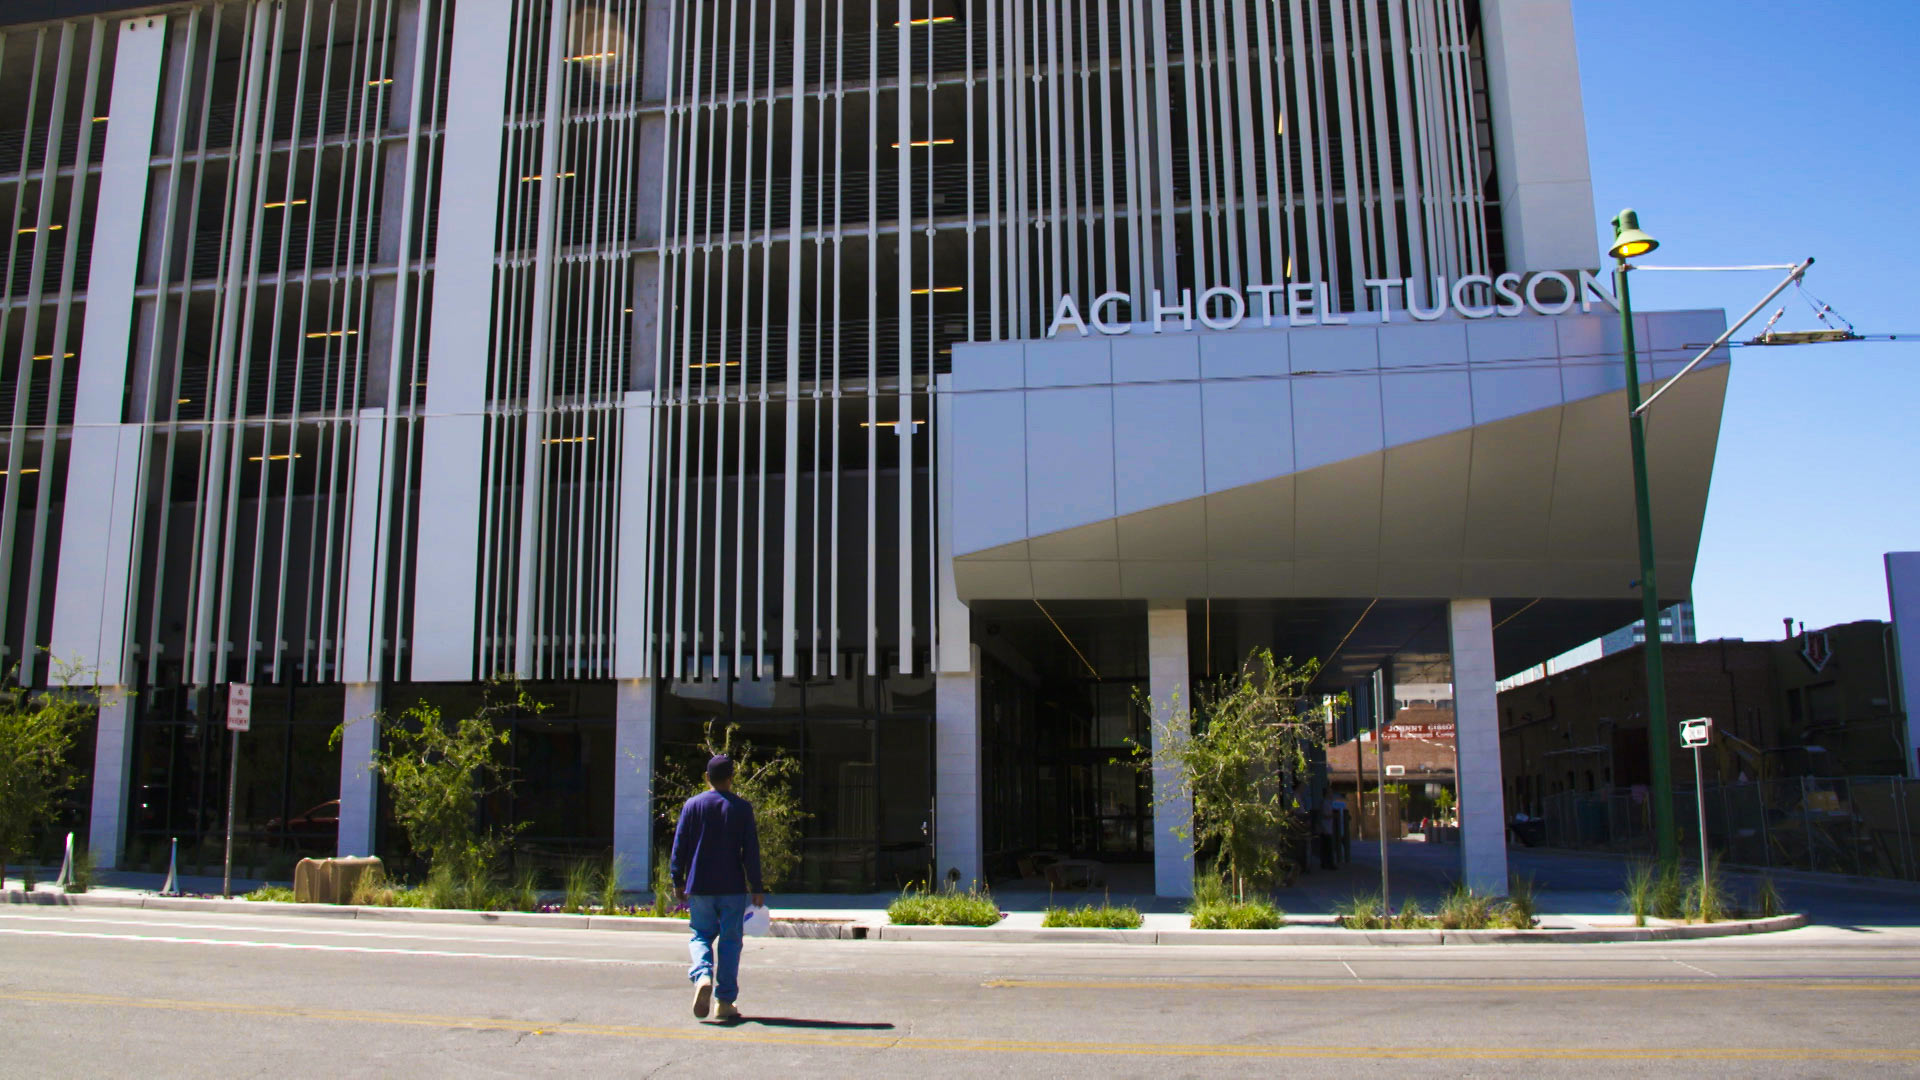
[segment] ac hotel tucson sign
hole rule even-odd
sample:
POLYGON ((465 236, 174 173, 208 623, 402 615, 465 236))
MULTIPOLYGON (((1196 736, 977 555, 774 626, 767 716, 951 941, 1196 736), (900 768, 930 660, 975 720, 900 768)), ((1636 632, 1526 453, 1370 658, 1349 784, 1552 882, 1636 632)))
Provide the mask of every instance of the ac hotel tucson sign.
MULTIPOLYGON (((1173 302, 1152 290, 1140 319, 1131 313, 1133 298, 1121 291, 1098 295, 1084 313, 1073 295, 1059 297, 1046 335, 1051 338, 1069 329, 1084 337, 1094 333, 1120 335, 1141 331, 1192 330, 1196 324, 1210 330, 1231 330, 1256 319, 1261 327, 1347 325, 1349 314, 1335 309, 1325 283, 1292 283, 1280 285, 1218 286, 1201 291, 1197 303, 1191 290, 1183 289, 1173 302)), ((1585 313, 1596 299, 1617 311, 1617 299, 1591 271, 1549 271, 1533 274, 1467 275, 1451 282, 1435 276, 1428 306, 1413 295, 1414 279, 1369 279, 1363 284, 1373 295, 1380 322, 1392 323, 1398 311, 1420 322, 1439 320, 1450 311, 1468 319, 1520 316, 1528 312, 1549 316, 1565 314, 1577 304, 1585 313)))

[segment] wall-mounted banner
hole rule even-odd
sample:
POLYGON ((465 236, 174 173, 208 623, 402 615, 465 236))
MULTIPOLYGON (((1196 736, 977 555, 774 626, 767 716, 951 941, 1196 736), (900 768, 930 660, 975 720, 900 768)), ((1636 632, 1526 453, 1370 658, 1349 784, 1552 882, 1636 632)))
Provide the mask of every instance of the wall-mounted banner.
MULTIPOLYGON (((1193 330, 1196 324, 1208 330, 1232 330, 1257 317, 1261 327, 1347 326, 1351 313, 1334 309, 1331 288, 1324 283, 1290 283, 1281 285, 1217 286, 1200 292, 1197 305, 1192 290, 1182 289, 1177 302, 1169 303, 1158 290, 1149 291, 1144 321, 1135 321, 1129 313, 1134 299, 1125 292, 1107 292, 1095 298, 1084 316, 1075 297, 1066 294, 1057 299, 1047 338, 1069 328, 1081 336, 1193 330)), ((1451 312, 1468 319, 1566 314, 1577 304, 1586 313, 1597 300, 1617 312, 1617 298, 1592 271, 1548 271, 1531 274, 1467 275, 1449 283, 1444 277, 1433 277, 1431 296, 1437 299, 1432 307, 1423 307, 1414 296, 1414 279, 1368 279, 1364 283, 1382 323, 1393 323, 1397 307, 1417 322, 1436 321, 1451 312)))

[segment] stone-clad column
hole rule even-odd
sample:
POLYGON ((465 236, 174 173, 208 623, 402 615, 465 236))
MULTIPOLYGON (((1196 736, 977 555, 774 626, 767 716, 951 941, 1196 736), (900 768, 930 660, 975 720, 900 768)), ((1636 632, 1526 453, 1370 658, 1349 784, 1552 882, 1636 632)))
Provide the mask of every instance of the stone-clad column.
POLYGON ((378 742, 378 714, 381 704, 380 686, 375 683, 355 683, 345 685, 340 777, 340 804, 336 853, 341 856, 368 856, 376 854, 376 827, 378 807, 378 780, 370 769, 378 742))
MULTIPOLYGON (((1155 712, 1150 737, 1157 755, 1168 718, 1176 711, 1186 711, 1192 708, 1189 674, 1187 607, 1184 600, 1151 602, 1148 613, 1149 690, 1155 712)), ((1191 798, 1179 787, 1176 770, 1169 766, 1156 766, 1154 773, 1154 858, 1156 895, 1171 897, 1192 896, 1193 873, 1191 836, 1192 828, 1191 798)), ((1173 736, 1185 738, 1184 727, 1173 736)))
POLYGON ((619 865, 622 888, 645 891, 651 884, 653 820, 652 787, 655 734, 655 685, 652 679, 621 679, 616 685, 616 741, 615 745, 613 847, 619 865))
POLYGON ((939 673, 936 677, 935 725, 935 848, 936 872, 944 880, 952 871, 963 889, 984 879, 983 853, 981 742, 979 679, 980 660, 977 648, 970 648, 971 671, 939 673))
POLYGON ((1462 878, 1470 889, 1496 895, 1506 894, 1508 881, 1505 836, 1505 823, 1494 650, 1490 600, 1483 599, 1452 600, 1449 615, 1456 727, 1458 806, 1461 842, 1462 878))

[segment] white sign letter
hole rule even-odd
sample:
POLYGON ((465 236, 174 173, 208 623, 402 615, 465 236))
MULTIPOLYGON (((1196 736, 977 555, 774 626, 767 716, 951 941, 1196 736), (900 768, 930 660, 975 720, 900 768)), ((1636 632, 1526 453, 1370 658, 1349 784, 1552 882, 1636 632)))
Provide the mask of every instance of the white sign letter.
POLYGON ((1512 317, 1520 315, 1525 311, 1525 302, 1519 290, 1522 279, 1520 274, 1510 271, 1500 275, 1494 279, 1494 291, 1499 302, 1496 307, 1497 314, 1503 317, 1512 317))
POLYGON ((1104 335, 1122 335, 1130 332, 1132 323, 1111 323, 1105 320, 1102 313, 1105 308, 1116 303, 1130 304, 1130 298, 1128 294, 1120 292, 1108 292, 1097 297, 1088 311, 1093 329, 1104 335))
POLYGON ((1249 294, 1260 297, 1262 302, 1261 315, 1261 323, 1263 327, 1270 327, 1276 312, 1276 306, 1273 298, 1273 294, 1284 291, 1284 286, 1271 285, 1248 285, 1245 290, 1249 294))
POLYGON ((1473 306, 1468 302, 1466 290, 1471 286, 1478 285, 1491 287, 1493 281, 1485 275, 1469 274, 1455 281, 1451 291, 1452 306, 1463 316, 1469 319, 1480 319, 1490 317, 1495 313, 1491 306, 1473 306))
POLYGON ((1551 316, 1564 314, 1570 309, 1575 301, 1573 284, 1567 276, 1556 271, 1547 271, 1536 275, 1528 281, 1525 292, 1527 304, 1537 314, 1551 316), (1544 281, 1558 281, 1563 291, 1564 299, 1556 305, 1547 305, 1540 300, 1539 287, 1544 281))
POLYGON ((1083 337, 1088 336, 1089 331, 1078 309, 1076 300, 1070 294, 1061 296, 1057 302, 1055 316, 1047 331, 1047 338, 1054 338, 1063 326, 1070 326, 1076 329, 1079 335, 1083 337))
POLYGON ((1333 293, 1330 283, 1320 283, 1316 285, 1318 319, 1324 325, 1347 325, 1349 320, 1334 307, 1337 298, 1333 293))
POLYGON ((1182 317, 1183 329, 1191 330, 1193 322, 1192 309, 1192 300, 1190 290, 1182 289, 1181 294, 1181 304, 1170 307, 1163 304, 1161 294, 1157 289, 1152 292, 1152 313, 1153 317, 1152 328, 1155 334, 1162 332, 1162 316, 1167 315, 1178 315, 1182 317))
POLYGON ((1408 278, 1405 282, 1407 311, 1417 321, 1436 321, 1447 311, 1448 299, 1445 279, 1435 275, 1433 279, 1433 291, 1431 295, 1437 300, 1435 306, 1430 309, 1420 308, 1414 288, 1414 279, 1408 278))
POLYGON ((1314 311, 1316 302, 1315 294, 1317 290, 1314 284, 1292 284, 1287 287, 1288 303, 1288 322, 1290 327, 1301 327, 1315 325, 1314 311))
POLYGON ((1364 284, 1367 288, 1376 292, 1379 308, 1383 323, 1390 323, 1392 306, 1391 291, 1403 288, 1403 282, 1397 279, 1367 279, 1364 284))
POLYGON ((1245 302, 1238 292, 1230 288, 1217 286, 1207 289, 1202 293, 1197 316, 1203 325, 1212 330, 1230 330, 1238 326, 1245 318, 1245 302), (1216 319, 1209 312, 1209 302, 1216 297, 1224 298, 1227 302, 1228 314, 1224 317, 1216 319))
POLYGON ((1591 272, 1583 270, 1579 272, 1581 298, 1581 308, 1584 313, 1590 311, 1592 299, 1596 297, 1603 301, 1616 313, 1620 310, 1616 295, 1603 286, 1600 279, 1591 272))

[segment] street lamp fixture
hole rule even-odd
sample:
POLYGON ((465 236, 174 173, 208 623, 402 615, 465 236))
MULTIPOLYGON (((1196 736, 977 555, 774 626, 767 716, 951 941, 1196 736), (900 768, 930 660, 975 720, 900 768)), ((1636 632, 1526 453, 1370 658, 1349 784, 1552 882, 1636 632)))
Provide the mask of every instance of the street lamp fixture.
POLYGON ((1612 220, 1615 241, 1608 253, 1610 257, 1620 260, 1635 258, 1649 253, 1659 248, 1659 241, 1640 229, 1636 211, 1627 208, 1612 220))
POLYGON ((1663 865, 1672 865, 1678 857, 1674 832, 1668 726, 1657 579, 1656 574, 1643 415, 1629 283, 1629 259, 1657 249, 1659 242, 1640 229, 1636 211, 1627 208, 1613 219, 1614 243, 1607 253, 1616 260, 1615 282, 1622 322, 1624 360, 1638 536, 1641 591, 1645 632, 1644 649, 1647 679, 1652 815, 1658 858, 1663 865))

